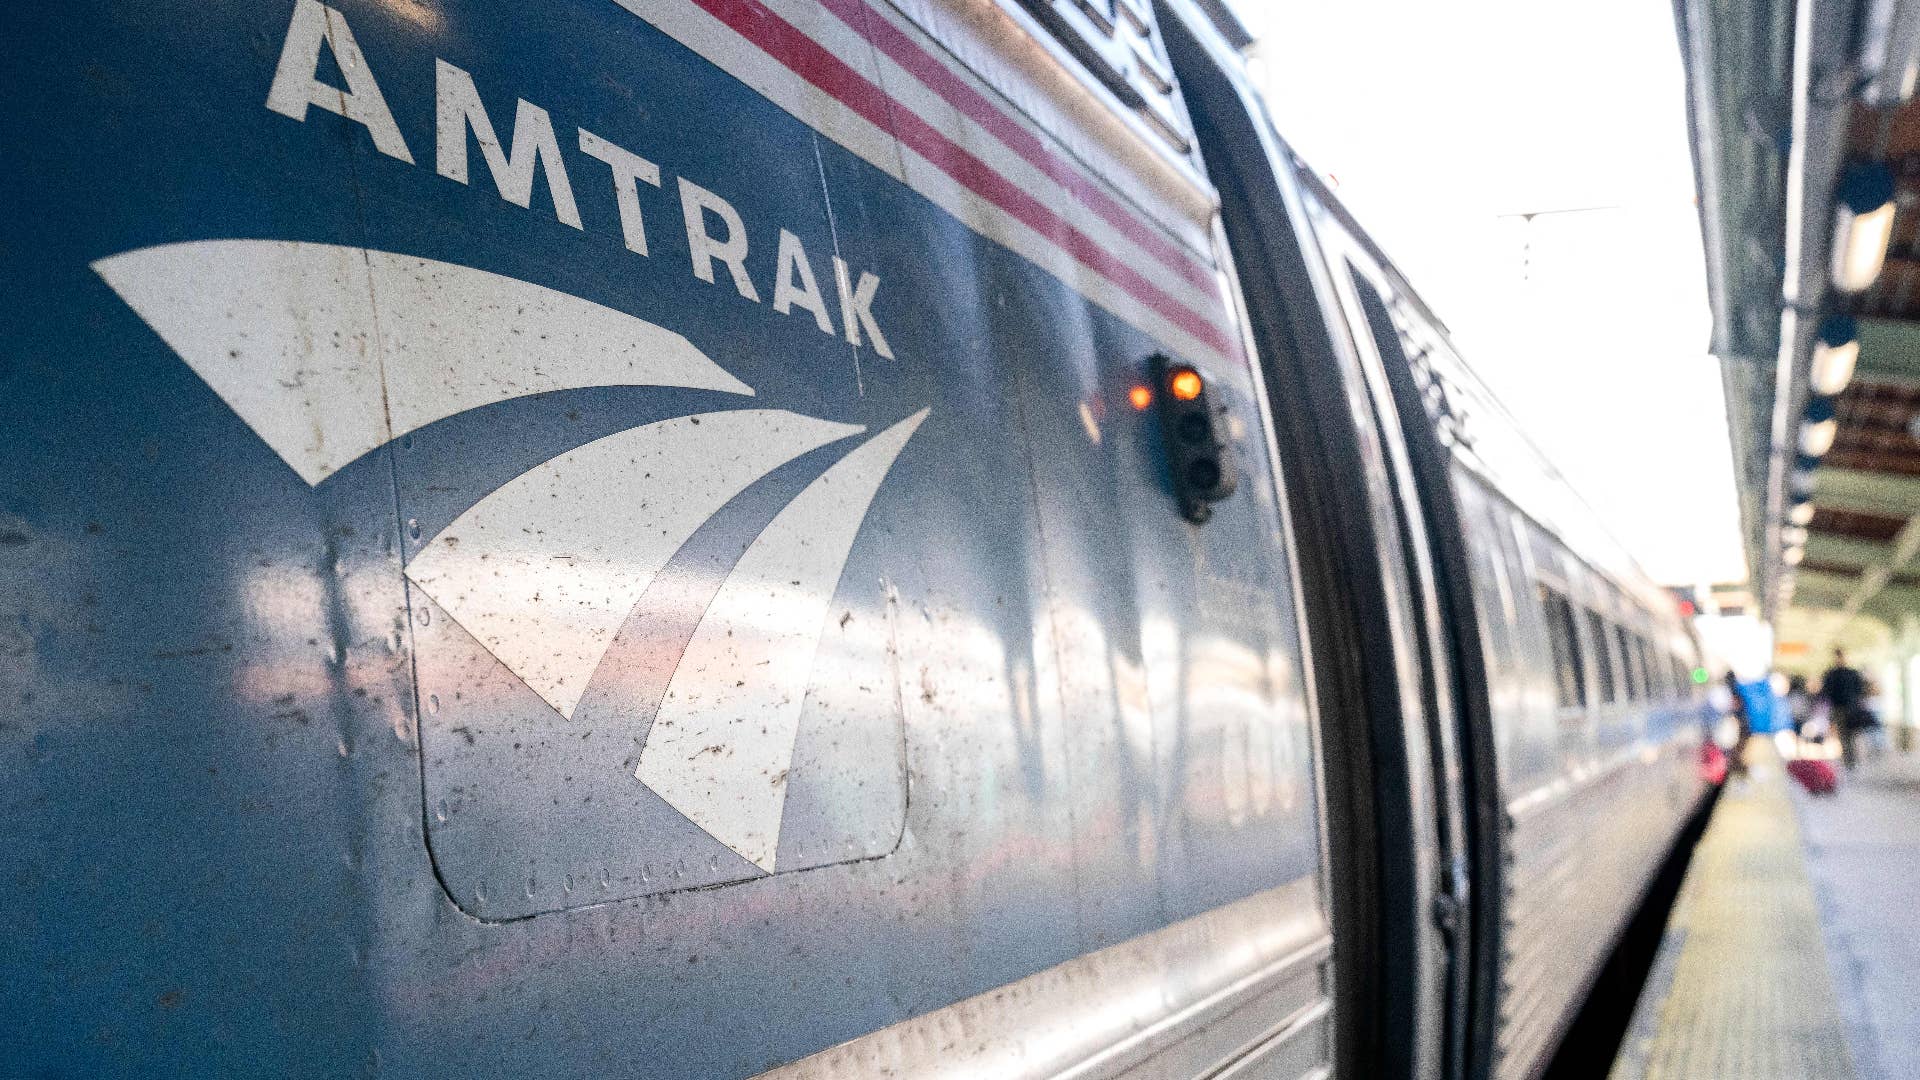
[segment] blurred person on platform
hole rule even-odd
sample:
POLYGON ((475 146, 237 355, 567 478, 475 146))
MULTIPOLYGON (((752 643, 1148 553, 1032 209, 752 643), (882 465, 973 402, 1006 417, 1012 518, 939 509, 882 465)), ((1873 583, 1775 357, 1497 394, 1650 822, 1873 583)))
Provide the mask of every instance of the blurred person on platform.
POLYGON ((1806 728, 1814 710, 1814 700, 1803 675, 1796 674, 1789 677, 1784 698, 1784 703, 1796 744, 1807 736, 1806 728))
POLYGON ((1882 720, 1887 704, 1882 687, 1877 680, 1866 678, 1861 701, 1856 711, 1861 739, 1868 757, 1877 759, 1887 747, 1888 739, 1882 720))
POLYGON ((1833 651, 1834 662, 1822 676, 1819 695, 1828 708, 1831 722, 1840 742, 1844 766, 1851 771, 1857 766, 1857 735, 1869 725, 1871 717, 1865 708, 1867 692, 1866 682, 1860 672, 1849 665, 1844 650, 1837 648, 1833 651))
POLYGON ((1733 774, 1745 776, 1746 770, 1744 752, 1747 741, 1752 731, 1752 720, 1749 704, 1735 673, 1729 668, 1723 676, 1723 685, 1728 697, 1726 707, 1727 715, 1735 723, 1735 732, 1732 744, 1728 751, 1730 769, 1733 774))

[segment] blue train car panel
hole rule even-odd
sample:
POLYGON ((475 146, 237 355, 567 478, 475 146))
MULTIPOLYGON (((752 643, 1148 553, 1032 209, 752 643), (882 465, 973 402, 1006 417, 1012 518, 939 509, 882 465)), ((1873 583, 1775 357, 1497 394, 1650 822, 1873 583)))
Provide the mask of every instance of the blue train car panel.
POLYGON ((1320 999, 1326 934, 1305 673, 1262 409, 1216 269, 1211 194, 1179 132, 1177 95, 1150 122, 1107 106, 1010 11, 929 34, 953 14, 855 0, 520 4, 292 0, 235 6, 83 3, 9 11, 4 33, 34 57, 5 69, 7 146, 32 147, 5 181, 8 321, 0 506, 5 648, 1 856, 26 903, 0 936, 15 967, 0 994, 0 1059, 35 1075, 748 1075, 1093 954, 1107 966, 1062 975, 1075 996, 1161 975, 1169 934, 1242 943, 1187 989, 1194 1002, 1256 975, 1281 1016, 1320 999), (1198 366, 1229 413, 1248 485, 1201 529, 1178 516, 1152 411, 1134 403, 1156 353, 1198 366), (1002 56, 992 83, 952 50, 1002 56))

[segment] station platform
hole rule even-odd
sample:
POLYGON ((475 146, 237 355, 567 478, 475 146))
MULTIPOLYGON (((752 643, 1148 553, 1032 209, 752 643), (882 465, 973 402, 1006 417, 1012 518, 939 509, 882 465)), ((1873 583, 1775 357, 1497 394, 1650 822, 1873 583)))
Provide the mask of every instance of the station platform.
POLYGON ((1749 745, 1747 777, 1731 777, 1695 854, 1612 1072, 1610 1080, 1895 1080, 1920 1073, 1920 903, 1920 755, 1888 750, 1863 762, 1831 796, 1812 797, 1786 776, 1776 747, 1757 736, 1749 745))

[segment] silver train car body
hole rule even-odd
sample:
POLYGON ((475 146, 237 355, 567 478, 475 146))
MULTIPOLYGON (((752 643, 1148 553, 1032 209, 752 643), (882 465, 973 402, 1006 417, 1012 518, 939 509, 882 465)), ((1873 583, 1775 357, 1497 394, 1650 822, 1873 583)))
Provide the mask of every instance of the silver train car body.
POLYGON ((1239 24, 1198 0, 571 0, 286 0, 217 6, 89 1, 6 10, 9 148, 0 254, 10 298, 0 389, 0 859, 16 905, 0 931, 0 1076, 1297 1077, 1526 1077, 1538 1073, 1704 788, 1693 767, 1702 727, 1689 632, 1456 358, 1437 320, 1271 129, 1238 64, 1239 24), (1198 375, 1228 483, 1174 474, 1173 369, 1198 375))
POLYGON ((1498 1002, 1490 1057, 1501 1075, 1525 1075, 1550 1053, 1670 847, 1676 829, 1698 809, 1703 791, 1695 764, 1711 714, 1702 704, 1699 645, 1665 591, 1646 582, 1588 506, 1556 475, 1448 343, 1444 329, 1321 187, 1308 178, 1310 214, 1329 260, 1349 275, 1336 291, 1359 312, 1355 331, 1391 368, 1404 368, 1441 448, 1461 548, 1454 574, 1469 594, 1490 731, 1496 797, 1483 808, 1497 816, 1501 910, 1486 931, 1498 935, 1498 1002))

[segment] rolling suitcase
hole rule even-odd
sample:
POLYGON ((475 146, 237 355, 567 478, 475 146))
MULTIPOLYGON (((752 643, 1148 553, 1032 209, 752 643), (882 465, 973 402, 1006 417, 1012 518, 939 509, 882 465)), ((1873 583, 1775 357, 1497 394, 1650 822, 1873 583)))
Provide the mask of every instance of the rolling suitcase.
POLYGON ((1709 741, 1702 744, 1699 767, 1702 780, 1711 785, 1717 785, 1725 782, 1729 769, 1729 762, 1726 753, 1715 743, 1709 741))
POLYGON ((1785 762, 1786 771, 1810 793, 1816 795, 1834 794, 1837 786, 1837 775, 1831 763, 1821 759, 1797 759, 1785 762))

